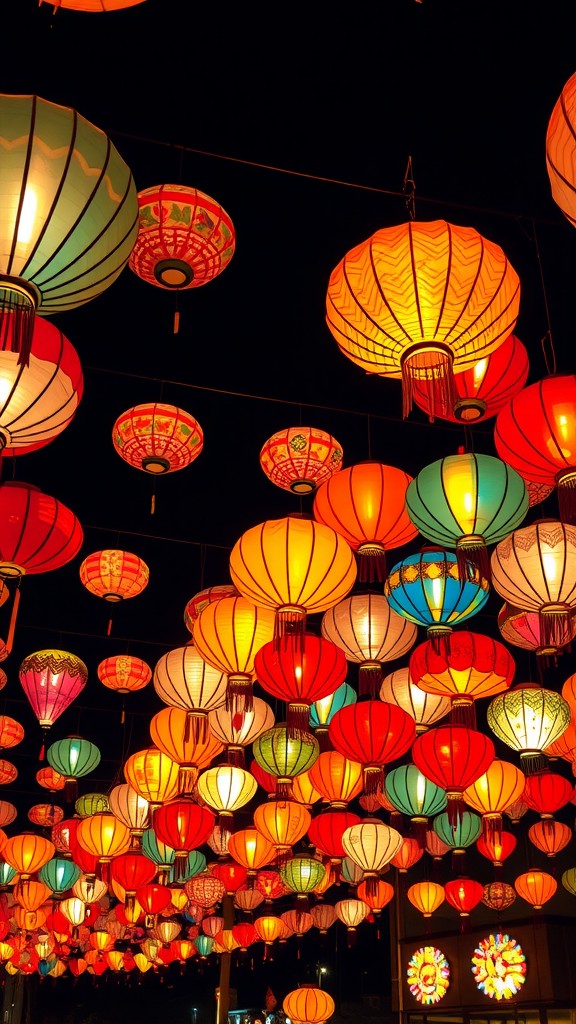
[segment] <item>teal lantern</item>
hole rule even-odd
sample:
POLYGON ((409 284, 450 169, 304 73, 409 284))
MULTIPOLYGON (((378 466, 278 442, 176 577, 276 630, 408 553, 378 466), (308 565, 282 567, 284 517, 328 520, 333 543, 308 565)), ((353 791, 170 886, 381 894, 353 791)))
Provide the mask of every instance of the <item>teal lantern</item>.
POLYGON ((281 878, 287 887, 299 897, 305 898, 310 893, 321 883, 324 878, 326 870, 322 862, 314 858, 302 854, 288 859, 280 869, 281 878))
POLYGON ((423 847, 429 818, 444 810, 447 804, 446 792, 440 787, 426 778, 414 764, 410 763, 396 768, 386 773, 384 783, 386 797, 395 809, 410 818, 414 836, 423 847))
POLYGON ((450 823, 448 813, 442 813, 436 816, 432 824, 434 831, 444 843, 454 851, 461 851, 475 843, 482 833, 482 820, 480 816, 470 811, 465 810, 454 824, 450 823))
POLYGON ((16 869, 4 861, 0 861, 0 889, 6 887, 12 883, 17 873, 16 869))
POLYGON ((156 835, 153 829, 149 828, 142 833, 142 852, 159 867, 159 880, 162 884, 166 884, 171 868, 175 863, 176 853, 173 848, 163 843, 156 835))
POLYGON ((48 762, 53 769, 65 777, 65 787, 64 791, 65 799, 70 802, 76 798, 77 790, 77 779, 87 775, 99 765, 101 755, 97 746, 91 742, 79 736, 71 736, 54 742, 48 749, 46 755, 48 762))
POLYGON ((453 627, 462 623, 480 611, 488 601, 490 590, 489 580, 470 566, 466 578, 461 578, 456 553, 433 547, 424 549, 419 553, 408 556, 394 566, 384 583, 384 592, 394 610, 409 620, 426 627, 428 636, 436 650, 441 650, 442 642, 452 631, 453 627))
POLYGON ((178 878, 176 878, 176 866, 174 863, 170 868, 167 881, 169 885, 177 882, 181 884, 206 870, 207 866, 207 860, 204 854, 198 850, 193 850, 188 852, 188 857, 184 860, 179 862, 178 867, 178 878))
POLYGON ((48 316, 80 306, 99 295, 116 280, 129 258, 138 234, 138 200, 132 173, 105 133, 68 107, 52 103, 35 95, 0 95, 0 334, 7 328, 12 332, 12 350, 20 353, 19 363, 28 364, 35 312, 48 316))
POLYGON ((214 940, 211 936, 200 934, 194 940, 199 955, 202 959, 206 959, 211 954, 214 944, 214 940))
POLYGON ((489 578, 490 563, 487 546, 501 541, 520 525, 526 517, 529 507, 528 489, 522 477, 505 462, 495 456, 461 453, 443 458, 424 467, 410 483, 406 492, 406 509, 412 522, 427 540, 446 548, 455 548, 461 576, 464 580, 478 569, 481 576, 489 578))
POLYGON ((75 801, 75 812, 80 817, 87 817, 97 813, 104 813, 110 811, 110 806, 107 794, 97 793, 89 793, 81 796, 75 801))
POLYGON ((39 876, 40 880, 56 895, 60 895, 72 887, 81 875, 81 868, 68 858, 55 857, 50 860, 40 869, 39 876))
POLYGON ((344 681, 331 695, 311 703, 309 723, 322 748, 323 740, 327 735, 330 722, 334 714, 343 707, 356 702, 357 694, 353 687, 344 681))

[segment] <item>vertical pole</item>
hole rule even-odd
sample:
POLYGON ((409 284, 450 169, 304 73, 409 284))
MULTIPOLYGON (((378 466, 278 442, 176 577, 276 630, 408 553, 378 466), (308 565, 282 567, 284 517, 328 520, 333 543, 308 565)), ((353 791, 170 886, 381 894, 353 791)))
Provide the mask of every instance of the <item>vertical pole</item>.
MULTIPOLYGON (((216 1018, 216 1024, 227 1024, 228 1014, 230 1007, 230 988, 231 954, 227 952, 220 954, 220 966, 219 985, 217 995, 216 1018)), ((223 898, 222 902, 224 923, 223 924, 223 929, 232 929, 234 922, 234 911, 233 896, 227 893, 223 898)))

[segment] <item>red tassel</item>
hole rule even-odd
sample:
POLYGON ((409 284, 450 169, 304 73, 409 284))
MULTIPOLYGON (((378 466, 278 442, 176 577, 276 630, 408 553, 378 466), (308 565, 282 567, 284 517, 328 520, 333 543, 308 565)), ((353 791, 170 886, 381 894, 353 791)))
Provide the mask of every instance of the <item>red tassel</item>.
POLYGON ((384 785, 384 771, 382 766, 370 765, 363 767, 364 791, 368 795, 383 791, 384 785))
POLYGON ((302 652, 304 651, 304 641, 306 625, 306 610, 298 606, 285 606, 277 610, 275 618, 274 634, 273 641, 275 650, 279 650, 282 640, 289 638, 295 638, 302 652))
POLYGON ((453 357, 452 352, 446 347, 429 343, 413 344, 401 360, 403 408, 403 419, 407 417, 412 410, 413 398, 413 383, 416 379, 426 392, 426 400, 429 410, 429 421, 434 422, 435 415, 443 416, 453 410, 457 397, 452 371, 453 357))
POLYGON ((207 712, 201 709, 195 709, 187 712, 184 736, 184 743, 187 745, 192 737, 194 745, 199 744, 204 745, 208 739, 209 733, 209 728, 207 712))
POLYGON ((539 618, 541 646, 545 647, 561 648, 566 644, 571 623, 571 611, 570 606, 558 603, 546 605, 540 609, 539 618))
POLYGON ((303 734, 308 732, 310 727, 310 705, 300 702, 292 702, 287 705, 287 715, 286 720, 288 737, 291 739, 300 739, 303 734))
POLYGON ((452 700, 450 721, 452 725, 459 725, 464 726, 470 729, 476 729, 476 712, 475 703, 472 699, 459 697, 452 700))
POLYGON ((282 779, 278 779, 276 787, 276 798, 279 800, 292 800, 292 781, 288 778, 284 778, 282 779))
POLYGON ((485 842, 490 844, 494 847, 502 844, 502 816, 499 814, 484 814, 482 818, 483 837, 485 842))
POLYGON ((30 356, 35 320, 36 309, 38 304, 38 293, 34 285, 28 283, 22 278, 3 275, 0 284, 0 328, 2 335, 2 347, 6 350, 19 353, 18 366, 28 366, 30 356))
POLYGON ((65 782, 64 791, 64 798, 67 803, 73 803, 77 798, 77 779, 72 777, 67 777, 65 782))
POLYGON ((464 809, 464 801, 461 793, 457 792, 447 792, 447 813, 449 825, 454 829, 458 827, 461 821, 464 809))
POLYGON ((427 632, 427 636, 430 641, 433 652, 437 655, 444 658, 448 658, 450 653, 450 639, 453 628, 443 625, 433 625, 428 627, 427 632))
POLYGON ((359 698, 368 695, 372 700, 377 699, 380 685, 383 675, 382 663, 375 661, 362 663, 359 668, 358 678, 359 690, 359 698))
POLYGON ((383 582, 386 577, 386 560, 385 549, 379 544, 372 542, 360 545, 356 552, 356 556, 358 571, 358 581, 361 583, 383 582))
POLYGON ((225 706, 227 711, 231 710, 235 713, 246 712, 251 713, 253 709, 253 685, 251 676, 240 674, 228 676, 225 706))
POLYGON ((231 745, 227 747, 227 762, 228 764, 236 767, 245 768, 246 764, 245 751, 242 746, 231 745))
POLYGON ((457 540, 456 553, 459 579, 464 582, 477 580, 479 576, 489 581, 491 577, 490 557, 484 540, 482 536, 469 535, 457 540))
POLYGON ((428 826, 428 820, 424 818, 419 819, 417 818, 411 820, 411 835, 417 842, 420 848, 424 850, 426 845, 426 838, 428 826))
POLYGON ((560 472, 556 476, 558 505, 559 511, 559 518, 564 523, 572 525, 576 524, 576 470, 572 469, 568 469, 560 472))

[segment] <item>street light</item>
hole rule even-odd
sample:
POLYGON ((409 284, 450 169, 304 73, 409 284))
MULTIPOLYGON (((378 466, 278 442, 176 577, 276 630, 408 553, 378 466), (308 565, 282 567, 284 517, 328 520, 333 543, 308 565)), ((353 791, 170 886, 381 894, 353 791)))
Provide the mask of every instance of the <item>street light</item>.
POLYGON ((327 974, 328 970, 326 966, 320 966, 318 963, 317 968, 317 979, 318 987, 322 989, 322 980, 323 976, 327 974))

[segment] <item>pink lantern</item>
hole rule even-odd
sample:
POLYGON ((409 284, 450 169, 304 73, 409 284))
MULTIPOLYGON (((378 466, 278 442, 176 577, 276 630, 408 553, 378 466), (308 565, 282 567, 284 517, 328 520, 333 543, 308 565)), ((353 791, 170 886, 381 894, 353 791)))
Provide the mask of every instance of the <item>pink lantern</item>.
MULTIPOLYGON (((47 648, 25 657, 20 666, 19 677, 22 687, 43 732, 45 741, 48 731, 57 719, 70 705, 87 684, 88 668, 81 659, 69 652, 47 648)), ((43 744, 41 755, 42 760, 44 748, 43 744)))

